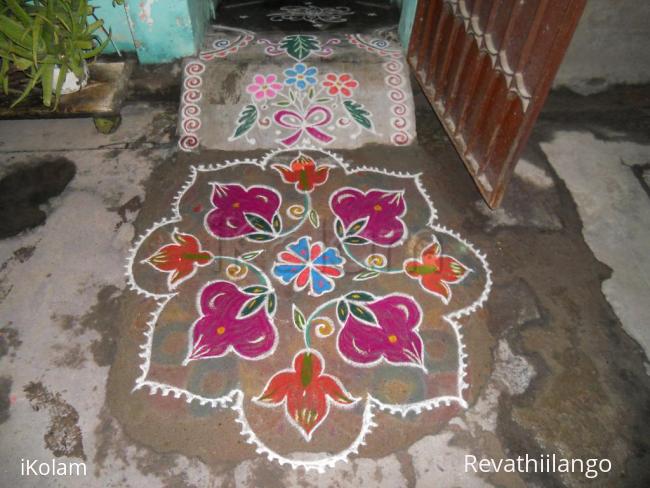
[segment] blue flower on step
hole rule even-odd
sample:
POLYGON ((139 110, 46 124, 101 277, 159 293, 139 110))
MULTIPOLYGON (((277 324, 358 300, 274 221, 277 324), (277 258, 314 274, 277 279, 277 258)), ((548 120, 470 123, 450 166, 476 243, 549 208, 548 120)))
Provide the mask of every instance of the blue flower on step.
POLYGON ((310 244, 310 237, 302 237, 297 241, 287 246, 287 251, 281 252, 278 256, 278 261, 273 265, 272 274, 286 286, 292 282, 295 291, 302 291, 309 283, 310 287, 309 295, 318 296, 333 290, 335 286, 333 279, 344 275, 343 266, 345 259, 340 256, 337 248, 325 248, 321 242, 310 244))
POLYGON ((315 85, 317 81, 316 76, 318 72, 317 68, 313 67, 308 67, 302 63, 297 63, 293 68, 285 70, 284 73, 286 77, 285 83, 288 85, 294 85, 301 91, 306 89, 310 85, 315 85))

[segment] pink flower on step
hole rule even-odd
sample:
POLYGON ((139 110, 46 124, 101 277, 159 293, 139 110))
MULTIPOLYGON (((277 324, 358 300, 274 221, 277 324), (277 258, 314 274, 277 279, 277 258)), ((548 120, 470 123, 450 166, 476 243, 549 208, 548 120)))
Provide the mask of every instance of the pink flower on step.
POLYGON ((269 100, 275 98, 283 86, 282 84, 277 82, 277 76, 274 74, 265 75, 257 74, 254 78, 254 82, 247 86, 246 90, 249 94, 253 95, 256 101, 269 100))

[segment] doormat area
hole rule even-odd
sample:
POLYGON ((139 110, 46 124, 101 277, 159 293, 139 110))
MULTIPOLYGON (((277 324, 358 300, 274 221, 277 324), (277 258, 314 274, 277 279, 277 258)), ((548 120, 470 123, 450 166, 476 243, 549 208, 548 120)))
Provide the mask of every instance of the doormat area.
MULTIPOLYGON (((434 206, 417 175, 349 165, 334 153, 299 144, 275 150, 261 159, 192 166, 166 217, 154 224, 136 243, 129 258, 127 277, 132 288, 157 304, 146 326, 141 349, 141 372, 134 389, 177 398, 174 421, 188 427, 195 416, 214 416, 214 425, 234 418, 244 440, 273 461, 320 472, 357 452, 371 433, 389 442, 394 433, 384 432, 376 414, 382 410, 412 424, 427 410, 440 411, 438 422, 446 421, 453 412, 466 407, 467 350, 463 342, 462 320, 484 304, 491 286, 491 274, 485 256, 461 236, 439 223, 434 206)), ((215 444, 225 449, 237 440, 216 439, 215 444)))
POLYGON ((224 26, 212 26, 199 57, 185 60, 183 86, 179 118, 179 148, 184 151, 196 151, 200 149, 237 151, 257 148, 296 147, 313 144, 329 148, 352 149, 371 143, 399 146, 411 144, 415 138, 415 124, 412 92, 401 48, 391 28, 378 29, 369 34, 323 33, 304 33, 286 34, 274 32, 265 34, 224 26))

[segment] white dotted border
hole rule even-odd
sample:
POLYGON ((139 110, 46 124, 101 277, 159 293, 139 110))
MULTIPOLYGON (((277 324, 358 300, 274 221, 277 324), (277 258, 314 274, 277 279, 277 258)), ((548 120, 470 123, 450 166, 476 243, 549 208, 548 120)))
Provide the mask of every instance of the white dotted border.
POLYGON ((470 386, 465 380, 467 373, 467 353, 463 338, 462 327, 458 320, 482 307, 489 295, 492 285, 492 274, 485 255, 454 231, 434 223, 437 217, 435 208, 420 179, 421 173, 414 174, 398 171, 391 171, 371 166, 356 166, 352 168, 339 156, 329 151, 309 145, 305 145, 296 148, 275 150, 268 153, 259 161, 250 159, 229 161, 217 164, 191 166, 190 176, 172 201, 172 215, 155 223, 138 238, 127 259, 126 275, 129 288, 145 296, 156 300, 159 306, 152 312, 144 334, 146 341, 140 347, 139 357, 143 359, 140 368, 142 372, 135 382, 134 391, 147 387, 151 395, 159 393, 165 396, 172 394, 176 398, 184 398, 186 402, 196 401, 201 405, 232 409, 237 415, 236 420, 247 443, 255 445, 258 453, 266 455, 269 460, 289 465, 294 469, 316 470, 321 473, 328 467, 332 467, 339 461, 347 462, 350 455, 358 453, 359 447, 365 444, 365 437, 377 425, 373 420, 375 408, 404 417, 410 413, 418 414, 423 411, 454 403, 464 408, 469 407, 462 393, 470 386), (330 157, 342 167, 347 175, 367 171, 400 178, 412 178, 428 205, 431 215, 426 225, 436 232, 448 234, 466 246, 480 261, 486 274, 485 286, 479 298, 469 306, 442 316, 444 320, 451 325, 457 339, 459 359, 457 378, 457 395, 445 395, 409 404, 385 404, 368 393, 360 432, 353 444, 341 452, 316 460, 291 459, 276 453, 266 446, 252 430, 243 409, 244 393, 236 389, 221 397, 207 398, 167 384, 146 380, 149 371, 153 336, 156 322, 164 307, 177 294, 156 294, 143 289, 136 283, 132 270, 136 254, 144 241, 156 230, 170 223, 176 223, 182 220, 179 209, 180 201, 189 188, 193 185, 199 172, 209 172, 240 165, 250 164, 265 169, 269 161, 281 152, 308 151, 318 151, 330 157))

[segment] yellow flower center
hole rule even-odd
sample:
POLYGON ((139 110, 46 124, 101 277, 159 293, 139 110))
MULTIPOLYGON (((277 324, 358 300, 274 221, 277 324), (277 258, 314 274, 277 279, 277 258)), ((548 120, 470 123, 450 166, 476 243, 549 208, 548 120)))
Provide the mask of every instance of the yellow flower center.
POLYGON ((376 212, 380 212, 383 209, 381 205, 380 204, 376 204, 374 207, 374 209, 376 212))
POLYGON ((238 202, 236 202, 232 204, 233 209, 234 208, 238 208, 240 207, 240 203, 238 202))
POLYGON ((395 335, 391 335, 389 336, 388 337, 388 341, 393 344, 397 342, 397 337, 395 335))
POLYGON ((222 335, 224 334, 226 329, 225 328, 224 326, 219 326, 216 331, 218 335, 222 335))

